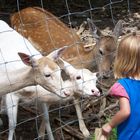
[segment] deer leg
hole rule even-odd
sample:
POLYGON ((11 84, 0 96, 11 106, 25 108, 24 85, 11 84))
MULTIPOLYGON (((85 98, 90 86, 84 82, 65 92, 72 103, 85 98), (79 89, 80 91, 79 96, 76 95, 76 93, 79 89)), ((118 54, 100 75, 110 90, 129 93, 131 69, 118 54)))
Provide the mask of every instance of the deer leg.
POLYGON ((83 119, 82 113, 79 103, 79 99, 74 99, 74 104, 76 111, 79 123, 79 127, 81 132, 82 132, 85 137, 89 137, 90 135, 90 134, 87 128, 83 119))
POLYGON ((45 121, 44 117, 42 117, 42 121, 39 129, 39 137, 42 139, 40 140, 44 140, 45 132, 45 121))
POLYGON ((44 119, 45 123, 42 122, 41 127, 42 131, 41 130, 42 134, 45 132, 43 132, 45 129, 44 128, 45 126, 47 131, 48 137, 49 140, 54 140, 54 139, 51 128, 49 118, 48 107, 46 103, 41 103, 41 104, 44 114, 43 121, 44 119), (44 123, 44 127, 43 125, 44 123))
POLYGON ((18 106, 19 98, 12 93, 8 94, 6 96, 6 104, 7 112, 9 123, 9 129, 8 140, 13 140, 13 135, 14 135, 17 122, 17 114, 18 106))

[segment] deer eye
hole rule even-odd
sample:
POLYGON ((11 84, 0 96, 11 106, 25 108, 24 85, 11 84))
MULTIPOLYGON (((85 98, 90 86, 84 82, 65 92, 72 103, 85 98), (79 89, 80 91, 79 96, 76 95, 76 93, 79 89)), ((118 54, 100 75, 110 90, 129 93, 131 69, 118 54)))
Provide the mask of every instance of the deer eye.
POLYGON ((76 78, 77 80, 81 79, 81 76, 77 76, 76 78))
POLYGON ((52 75, 48 74, 45 74, 45 77, 50 77, 52 75))
POLYGON ((99 49, 99 53, 102 55, 104 55, 103 51, 99 49))

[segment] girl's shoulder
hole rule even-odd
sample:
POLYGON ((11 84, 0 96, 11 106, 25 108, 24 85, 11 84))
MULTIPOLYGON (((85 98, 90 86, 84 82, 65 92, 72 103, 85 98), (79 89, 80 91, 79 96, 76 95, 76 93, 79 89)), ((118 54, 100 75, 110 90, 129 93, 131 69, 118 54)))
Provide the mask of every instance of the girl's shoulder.
POLYGON ((136 79, 130 77, 128 78, 122 78, 117 81, 119 83, 122 85, 139 85, 140 87, 140 79, 136 78, 136 79))
POLYGON ((109 95, 117 97, 124 97, 128 99, 129 101, 129 97, 124 87, 118 82, 117 82, 110 88, 109 93, 109 95))
POLYGON ((137 96, 138 96, 138 95, 140 88, 140 80, 135 79, 131 78, 121 78, 123 79, 119 79, 117 82, 124 88, 126 92, 129 96, 129 97, 134 96, 132 97, 137 96))

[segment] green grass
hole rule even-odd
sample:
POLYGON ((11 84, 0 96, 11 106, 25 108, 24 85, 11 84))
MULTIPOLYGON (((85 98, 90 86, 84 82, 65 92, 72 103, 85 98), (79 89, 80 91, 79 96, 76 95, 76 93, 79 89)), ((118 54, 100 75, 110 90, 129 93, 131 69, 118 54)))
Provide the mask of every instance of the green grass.
POLYGON ((94 133, 91 137, 91 140, 95 140, 95 136, 94 133))

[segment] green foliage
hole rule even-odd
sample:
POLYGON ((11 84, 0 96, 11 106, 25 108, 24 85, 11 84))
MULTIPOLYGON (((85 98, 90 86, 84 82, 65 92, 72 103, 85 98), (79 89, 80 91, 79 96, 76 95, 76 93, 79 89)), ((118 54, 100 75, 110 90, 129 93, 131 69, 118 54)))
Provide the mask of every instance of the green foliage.
POLYGON ((91 140, 95 140, 95 135, 94 133, 91 137, 91 140))
POLYGON ((117 140, 117 129, 115 128, 114 127, 109 138, 109 140, 117 140))

